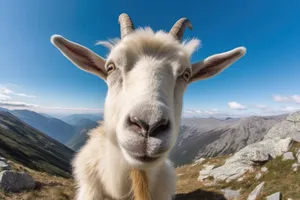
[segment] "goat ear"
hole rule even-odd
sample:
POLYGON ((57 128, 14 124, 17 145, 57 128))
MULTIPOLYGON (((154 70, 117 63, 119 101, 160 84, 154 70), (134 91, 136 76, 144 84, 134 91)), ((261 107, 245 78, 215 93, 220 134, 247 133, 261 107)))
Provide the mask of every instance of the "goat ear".
POLYGON ((218 74, 228 67, 240 58, 246 53, 246 48, 244 47, 239 47, 229 51, 213 55, 199 62, 192 64, 192 77, 190 78, 189 83, 200 80, 206 79, 214 76, 218 74))
POLYGON ((74 64, 81 69, 85 71, 96 75, 100 77, 106 81, 107 73, 105 68, 105 64, 106 60, 87 48, 80 45, 76 43, 70 41, 59 35, 52 35, 51 40, 52 44, 56 46, 62 53, 62 54, 66 57, 74 64))

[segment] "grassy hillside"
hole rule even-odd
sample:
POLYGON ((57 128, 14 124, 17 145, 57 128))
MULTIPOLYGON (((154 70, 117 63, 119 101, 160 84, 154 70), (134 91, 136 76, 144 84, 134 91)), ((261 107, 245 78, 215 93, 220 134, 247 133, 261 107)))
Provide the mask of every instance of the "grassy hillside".
POLYGON ((24 171, 32 176, 36 182, 36 188, 31 191, 27 191, 19 193, 5 193, 0 190, 0 199, 3 200, 70 200, 74 198, 74 181, 70 178, 66 178, 54 176, 47 173, 36 171, 19 164, 13 162, 9 162, 13 170, 20 171, 24 171))
POLYGON ((0 111, 0 155, 10 160, 14 161, 32 169, 40 171, 48 172, 49 174, 67 177, 69 177, 71 169, 70 165, 70 161, 74 153, 73 151, 55 140, 26 124, 8 112, 0 111))

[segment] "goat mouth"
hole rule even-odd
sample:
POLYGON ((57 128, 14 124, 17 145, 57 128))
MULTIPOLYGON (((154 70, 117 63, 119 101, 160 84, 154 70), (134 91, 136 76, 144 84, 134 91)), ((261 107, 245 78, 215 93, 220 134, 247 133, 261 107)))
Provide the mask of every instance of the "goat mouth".
POLYGON ((133 155, 131 154, 132 157, 137 160, 141 162, 151 162, 155 161, 159 159, 159 157, 154 157, 146 155, 133 155))

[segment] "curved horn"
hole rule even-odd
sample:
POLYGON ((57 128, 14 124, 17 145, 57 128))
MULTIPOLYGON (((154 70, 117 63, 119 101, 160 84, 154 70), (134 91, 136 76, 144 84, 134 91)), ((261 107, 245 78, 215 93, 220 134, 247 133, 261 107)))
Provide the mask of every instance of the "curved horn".
POLYGON ((186 18, 182 18, 178 20, 173 26, 169 32, 169 34, 170 34, 176 38, 177 40, 181 41, 182 37, 183 37, 184 31, 187 25, 189 29, 192 30, 192 25, 189 19, 186 18))
POLYGON ((134 30, 134 26, 131 19, 130 18, 126 13, 122 13, 119 17, 118 21, 120 25, 121 37, 122 40, 123 38, 134 30))

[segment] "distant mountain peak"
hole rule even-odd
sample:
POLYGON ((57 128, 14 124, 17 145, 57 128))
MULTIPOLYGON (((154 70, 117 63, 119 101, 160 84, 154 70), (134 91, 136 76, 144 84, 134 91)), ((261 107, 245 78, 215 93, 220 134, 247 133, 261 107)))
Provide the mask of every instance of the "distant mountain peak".
POLYGON ((13 115, 30 125, 51 137, 64 144, 67 142, 75 135, 76 131, 75 127, 59 119, 52 117, 45 116, 42 114, 33 111, 27 110, 14 110, 9 112, 13 114, 13 115))
POLYGON ((10 112, 8 111, 10 110, 0 107, 0 111, 10 112))

